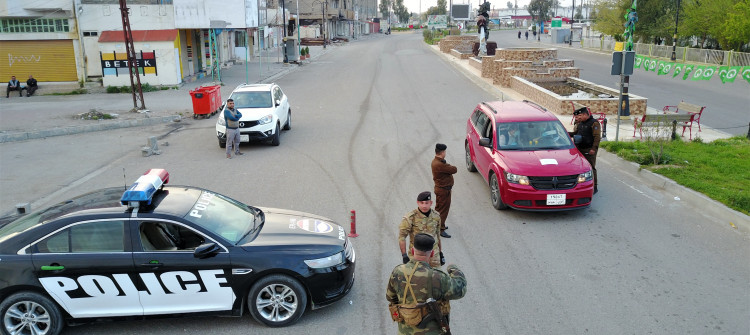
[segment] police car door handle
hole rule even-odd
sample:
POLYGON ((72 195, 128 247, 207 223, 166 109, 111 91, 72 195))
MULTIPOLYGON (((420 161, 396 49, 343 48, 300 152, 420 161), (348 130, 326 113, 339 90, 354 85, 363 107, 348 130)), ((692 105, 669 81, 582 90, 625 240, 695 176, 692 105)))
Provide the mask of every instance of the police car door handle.
POLYGON ((46 271, 57 271, 64 270, 65 267, 60 265, 44 265, 46 266, 41 266, 41 270, 46 271))
POLYGON ((148 263, 139 264, 142 266, 146 267, 150 267, 157 268, 163 266, 163 264, 158 261, 154 260, 153 260, 148 263))

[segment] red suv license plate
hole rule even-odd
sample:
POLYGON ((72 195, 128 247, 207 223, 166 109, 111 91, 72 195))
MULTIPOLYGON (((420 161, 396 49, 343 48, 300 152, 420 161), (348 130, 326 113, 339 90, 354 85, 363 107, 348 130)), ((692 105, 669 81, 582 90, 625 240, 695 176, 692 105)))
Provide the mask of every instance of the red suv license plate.
POLYGON ((566 201, 566 194, 548 194, 546 204, 549 205, 565 205, 566 201))

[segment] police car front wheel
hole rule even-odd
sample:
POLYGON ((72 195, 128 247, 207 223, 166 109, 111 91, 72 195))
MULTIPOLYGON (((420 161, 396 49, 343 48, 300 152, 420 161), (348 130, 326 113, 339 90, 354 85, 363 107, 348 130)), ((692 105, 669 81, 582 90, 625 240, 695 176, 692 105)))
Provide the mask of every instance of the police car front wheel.
POLYGON ((307 299, 306 292, 301 284, 296 280, 290 277, 283 275, 271 275, 261 279, 253 285, 248 295, 248 309, 255 320, 268 326, 273 327, 281 327, 290 325, 297 321, 302 315, 306 309, 307 299))
POLYGON ((0 315, 2 315, 2 334, 25 334, 56 335, 60 333, 63 327, 63 318, 57 306, 48 298, 40 294, 32 292, 22 292, 11 295, 0 304, 0 315))

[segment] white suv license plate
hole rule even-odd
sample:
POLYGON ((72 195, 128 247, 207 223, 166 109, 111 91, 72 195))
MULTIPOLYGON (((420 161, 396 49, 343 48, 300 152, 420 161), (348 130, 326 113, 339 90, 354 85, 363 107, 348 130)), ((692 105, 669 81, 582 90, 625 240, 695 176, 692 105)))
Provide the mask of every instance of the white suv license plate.
POLYGON ((546 204, 549 205, 565 205, 566 201, 566 194, 548 194, 546 204))
POLYGON ((241 135, 240 138, 240 142, 248 142, 250 141, 249 136, 250 135, 241 135))

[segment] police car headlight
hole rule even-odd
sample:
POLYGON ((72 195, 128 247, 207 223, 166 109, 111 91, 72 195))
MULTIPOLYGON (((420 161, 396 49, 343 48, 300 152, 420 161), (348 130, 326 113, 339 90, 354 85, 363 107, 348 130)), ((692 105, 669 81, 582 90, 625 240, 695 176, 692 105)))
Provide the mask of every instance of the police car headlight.
POLYGON ((258 120, 258 124, 262 125, 263 124, 267 124, 272 122, 273 120, 273 116, 274 115, 270 114, 263 117, 258 120))
POLYGON ((525 185, 529 185, 529 180, 527 176, 517 175, 512 173, 506 172, 505 173, 505 177, 508 182, 516 184, 525 185))
POLYGON ((225 118, 221 117, 220 116, 217 120, 217 124, 220 126, 225 126, 225 118))
POLYGON ((592 180, 593 178, 592 170, 590 170, 586 172, 578 175, 578 183, 583 183, 583 182, 592 180))
POLYGON ((326 268, 335 266, 344 263, 343 255, 343 251, 338 253, 327 257, 316 259, 303 261, 310 267, 313 268, 326 268))

